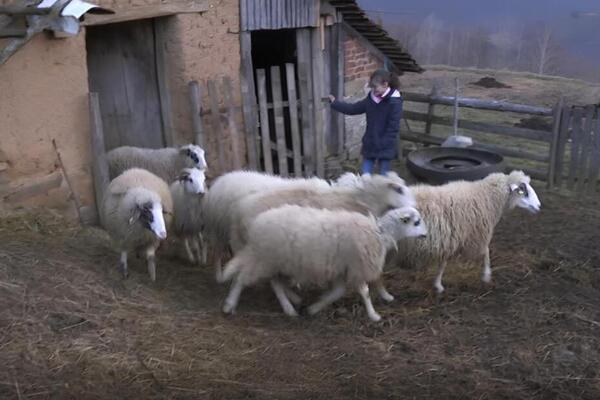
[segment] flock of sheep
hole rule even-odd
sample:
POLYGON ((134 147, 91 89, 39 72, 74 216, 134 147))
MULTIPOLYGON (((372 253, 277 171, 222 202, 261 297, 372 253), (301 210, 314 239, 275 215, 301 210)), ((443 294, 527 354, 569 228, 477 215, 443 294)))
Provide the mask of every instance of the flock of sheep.
POLYGON ((111 180, 103 200, 101 221, 121 252, 120 269, 127 277, 127 256, 130 251, 145 252, 150 278, 156 280, 156 251, 169 230, 183 241, 188 259, 194 263, 207 263, 207 247, 213 251, 217 282, 233 281, 223 307, 225 314, 234 312, 243 288, 268 280, 284 312, 292 317, 298 315, 296 308, 302 301, 296 289, 313 286, 329 289, 307 309, 313 315, 340 298, 349 290, 358 292, 372 321, 378 321, 382 318, 374 309, 369 294, 370 285, 386 303, 395 299, 386 289, 381 275, 385 266, 438 266, 434 287, 439 292, 443 291, 442 276, 448 261, 459 258, 483 263, 482 281, 491 281, 489 246, 495 227, 505 211, 518 207, 536 213, 541 205, 527 175, 518 170, 507 174, 497 173, 475 182, 459 181, 440 186, 418 185, 409 187, 396 173, 357 176, 348 172, 332 182, 317 178, 284 178, 251 171, 233 171, 220 176, 207 189, 205 172, 207 167, 203 150, 194 144, 180 147, 155 150, 122 146, 107 153, 111 180), (229 254, 233 255, 223 268, 223 262, 229 254))

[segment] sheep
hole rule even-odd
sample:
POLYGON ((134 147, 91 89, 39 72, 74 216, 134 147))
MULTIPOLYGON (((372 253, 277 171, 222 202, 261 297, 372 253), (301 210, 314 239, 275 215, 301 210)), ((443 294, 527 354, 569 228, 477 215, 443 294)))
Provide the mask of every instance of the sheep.
POLYGON ((230 240, 229 236, 231 229, 231 215, 238 200, 250 194, 270 189, 286 187, 291 188, 307 188, 324 189, 329 188, 329 184, 324 180, 317 178, 306 179, 296 178, 289 179, 252 171, 233 171, 218 177, 212 184, 203 200, 202 212, 204 221, 204 236, 214 250, 217 279, 221 274, 221 265, 223 256, 230 240))
POLYGON ((109 167, 109 173, 111 180, 129 168, 143 168, 155 174, 167 182, 173 182, 183 168, 188 168, 195 167, 205 171, 207 167, 204 150, 200 147, 192 144, 189 144, 176 148, 171 147, 159 149, 154 149, 125 146, 119 147, 111 150, 106 154, 109 167))
POLYGON ((256 217, 249 226, 249 239, 247 245, 226 265, 221 282, 235 279, 223 307, 224 313, 232 313, 236 308, 242 288, 270 278, 271 286, 285 313, 290 316, 297 316, 297 312, 287 297, 283 285, 276 278, 281 275, 290 278, 299 284, 322 286, 333 283, 332 289, 324 294, 318 301, 308 307, 308 314, 313 315, 343 296, 347 288, 357 290, 363 301, 370 319, 377 322, 382 318, 374 309, 370 299, 368 283, 379 281, 385 261, 386 252, 396 246, 396 241, 406 237, 426 235, 427 231, 418 211, 411 207, 391 210, 378 219, 370 215, 366 216, 358 213, 347 211, 318 209, 293 205, 284 206, 266 211, 256 217))
POLYGON ((505 211, 518 207, 536 213, 540 210, 541 204, 535 191, 530 185, 530 178, 521 171, 513 171, 509 174, 497 173, 488 175, 485 179, 473 182, 457 181, 440 186, 418 185, 410 187, 416 198, 418 208, 429 230, 428 238, 420 241, 408 240, 398 242, 398 255, 390 259, 392 264, 412 267, 437 265, 438 269, 434 282, 435 291, 443 293, 442 276, 448 262, 458 258, 468 261, 478 261, 483 259, 482 281, 488 284, 491 280, 491 272, 489 247, 495 227, 500 220, 505 211))
POLYGON ((206 263, 206 249, 201 232, 202 228, 202 201, 203 197, 206 192, 205 185, 205 176, 204 171, 194 168, 184 168, 177 180, 171 184, 170 189, 174 207, 173 228, 175 235, 184 239, 184 243, 187 255, 190 262, 206 263), (190 247, 190 242, 191 242, 195 256, 190 247))
POLYGON ((124 277, 128 277, 127 252, 134 250, 144 250, 146 255, 148 270, 151 280, 156 281, 156 274, 155 253, 161 240, 165 240, 167 236, 167 230, 170 226, 173 207, 172 198, 167 184, 159 177, 144 169, 134 168, 126 171, 111 181, 107 188, 103 198, 102 209, 104 226, 120 251, 120 269, 124 277))
POLYGON ((242 198, 233 209, 231 220, 230 244, 234 253, 244 245, 247 239, 246 233, 250 221, 258 215, 266 210, 287 204, 291 204, 322 209, 339 209, 358 212, 364 214, 373 213, 377 218, 390 209, 406 206, 414 206, 415 202, 414 198, 402 179, 392 172, 385 176, 377 175, 373 176, 367 175, 351 182, 349 186, 338 186, 329 188, 325 190, 313 190, 309 188, 291 189, 275 189, 264 192, 259 192, 242 198))

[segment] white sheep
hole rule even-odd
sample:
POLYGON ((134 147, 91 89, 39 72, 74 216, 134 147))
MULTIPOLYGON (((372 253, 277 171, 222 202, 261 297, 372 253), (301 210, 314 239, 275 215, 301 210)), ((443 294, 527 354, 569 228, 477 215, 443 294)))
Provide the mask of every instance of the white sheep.
POLYGON ((285 178, 252 171, 233 171, 220 176, 212 184, 204 198, 203 203, 204 236, 215 253, 215 262, 217 278, 221 275, 221 263, 230 241, 231 221, 231 216, 237 201, 250 194, 275 188, 329 188, 329 184, 324 180, 317 178, 306 179, 298 178, 285 178))
POLYGON ((120 268, 124 276, 128 277, 127 254, 130 251, 144 250, 146 255, 149 274, 152 281, 156 281, 156 274, 155 253, 160 241, 166 239, 173 209, 172 198, 167 184, 159 177, 144 169, 134 168, 126 171, 110 182, 104 195, 102 207, 104 226, 116 244, 121 254, 120 263, 120 268))
POLYGON ((411 207, 391 210, 378 219, 353 212, 317 209, 292 205, 287 205, 262 213, 250 223, 248 244, 225 266, 222 281, 235 279, 223 308, 224 313, 234 312, 243 288, 268 279, 285 313, 294 317, 298 314, 286 296, 285 289, 276 277, 284 276, 299 284, 322 286, 333 283, 333 288, 322 296, 319 301, 309 306, 308 313, 312 315, 342 297, 348 288, 358 291, 363 301, 370 319, 377 322, 382 318, 376 313, 370 300, 368 283, 379 282, 387 251, 395 247, 397 241, 404 237, 423 236, 427 231, 417 210, 411 207))
POLYGON ((409 189, 398 175, 392 172, 386 176, 378 175, 368 175, 350 180, 342 185, 323 189, 299 188, 280 188, 252 194, 240 199, 232 212, 230 242, 231 247, 235 254, 247 241, 247 230, 250 222, 258 215, 266 210, 288 204, 331 210, 337 209, 358 212, 365 215, 371 213, 377 218, 390 209, 408 206, 414 206, 415 200, 409 189))
POLYGON ((203 222, 202 215, 202 203, 203 197, 206 192, 205 179, 204 171, 194 168, 185 168, 181 172, 177 180, 171 184, 170 188, 174 206, 173 227, 173 231, 176 236, 183 238, 186 251, 188 258, 191 263, 206 263, 206 247, 204 243, 201 231, 203 222), (190 247, 190 241, 194 250, 195 256, 190 247))
POLYGON ((205 171, 207 167, 204 150, 200 147, 192 144, 188 144, 177 148, 169 147, 167 148, 155 149, 126 146, 119 147, 111 150, 106 154, 109 167, 109 173, 111 180, 129 168, 143 168, 155 174, 167 182, 173 182, 183 168, 197 168, 205 171))
POLYGON ((417 205, 429 230, 426 240, 407 240, 398 242, 398 255, 392 259, 392 264, 414 267, 424 267, 437 264, 438 270, 434 285, 438 293, 443 292, 442 275, 448 262, 458 258, 468 261, 483 261, 482 281, 491 282, 491 272, 489 246, 495 228, 505 211, 518 207, 536 213, 540 210, 541 204, 535 191, 530 185, 530 178, 521 171, 513 171, 509 174, 494 173, 484 179, 474 182, 458 181, 439 186, 419 185, 411 186, 417 205))

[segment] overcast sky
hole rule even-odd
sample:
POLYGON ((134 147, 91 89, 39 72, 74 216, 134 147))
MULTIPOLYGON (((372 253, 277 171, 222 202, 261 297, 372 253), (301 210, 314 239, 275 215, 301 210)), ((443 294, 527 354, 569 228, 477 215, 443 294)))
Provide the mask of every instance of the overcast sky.
POLYGON ((434 15, 445 23, 459 25, 463 24, 474 25, 480 24, 490 26, 508 19, 514 19, 526 22, 546 21, 553 26, 560 41, 578 55, 586 58, 600 61, 600 17, 575 19, 570 15, 575 11, 595 11, 600 12, 600 0, 357 0, 364 10, 387 11, 382 16, 383 20, 397 19, 401 21, 406 18, 418 21, 430 14, 434 15))

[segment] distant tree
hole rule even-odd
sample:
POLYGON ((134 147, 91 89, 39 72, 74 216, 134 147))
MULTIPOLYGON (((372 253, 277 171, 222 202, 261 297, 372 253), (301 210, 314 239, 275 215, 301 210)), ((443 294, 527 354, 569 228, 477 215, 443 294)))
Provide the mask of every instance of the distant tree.
POLYGON ((552 29, 548 24, 544 23, 539 25, 535 31, 534 41, 536 53, 534 53, 536 57, 536 73, 541 74, 556 73, 558 69, 558 54, 560 50, 558 45, 556 42, 552 29))
POLYGON ((436 51, 442 38, 442 31, 443 25, 442 21, 436 18, 434 14, 431 14, 425 18, 417 34, 417 43, 416 48, 418 56, 422 59, 425 64, 430 64, 434 63, 434 56, 437 52, 436 51))

